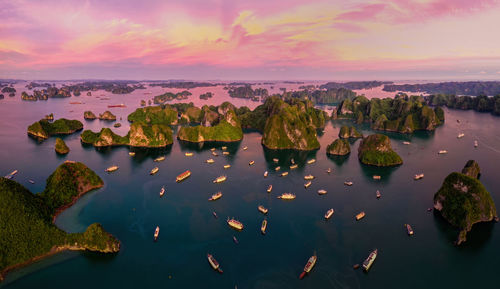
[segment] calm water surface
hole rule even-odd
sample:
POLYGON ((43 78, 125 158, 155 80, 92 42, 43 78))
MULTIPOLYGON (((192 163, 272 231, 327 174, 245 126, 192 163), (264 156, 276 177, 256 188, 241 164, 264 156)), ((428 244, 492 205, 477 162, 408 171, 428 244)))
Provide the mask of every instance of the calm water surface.
MULTIPOLYGON (((165 90, 156 87, 149 96, 140 90, 128 95, 109 95, 99 91, 91 97, 84 96, 38 102, 22 102, 18 96, 0 100, 0 174, 4 175, 15 169, 20 170, 14 179, 34 192, 42 192, 47 177, 66 159, 83 162, 102 177, 106 186, 86 195, 57 219, 57 225, 68 232, 82 232, 90 223, 99 222, 122 242, 122 250, 115 255, 73 252, 63 253, 11 273, 0 286, 6 288, 202 288, 306 288, 494 288, 500 280, 496 264, 500 255, 500 227, 496 224, 476 225, 465 245, 458 248, 453 245, 457 232, 436 215, 426 211, 444 178, 451 172, 461 170, 467 160, 476 159, 482 168, 481 180, 498 205, 500 201, 498 164, 500 160, 500 118, 471 111, 445 110, 447 122, 433 133, 420 132, 410 136, 389 133, 394 149, 404 158, 404 165, 395 168, 379 169, 361 165, 357 158, 358 141, 352 142, 352 154, 344 158, 329 158, 325 153, 326 146, 336 138, 343 121, 330 122, 320 136, 321 149, 315 152, 269 151, 260 146, 260 133, 248 132, 240 143, 228 145, 229 156, 214 157, 215 165, 203 163, 211 156, 209 148, 220 144, 200 146, 183 144, 175 140, 172 146, 163 150, 141 150, 132 158, 125 147, 98 151, 80 144, 79 133, 63 137, 72 152, 62 158, 54 152, 55 137, 39 143, 26 135, 27 126, 52 111, 56 116, 82 120, 86 129, 98 130, 102 127, 112 127, 112 123, 97 120, 90 122, 83 120, 83 111, 90 109, 95 113, 103 113, 107 104, 126 103, 128 108, 115 108, 111 111, 123 119, 121 128, 114 130, 123 135, 128 131, 126 116, 138 106, 139 102, 165 90), (374 247, 379 249, 379 255, 369 273, 351 269, 352 265, 363 261, 374 247), (302 280, 297 279, 307 260, 316 251, 319 260, 311 274, 302 280), (260 225, 264 217, 256 208, 261 204, 269 209, 267 235, 260 234, 260 225), (230 229, 225 222, 227 217, 235 217, 244 223, 245 228, 241 233, 230 229), (207 251, 215 256, 225 273, 219 274, 213 271, 206 260, 207 251), (175 176, 187 169, 192 170, 192 176, 181 184, 175 183, 175 176), (273 158, 279 158, 282 170, 291 172, 283 179, 274 170, 273 158), (288 202, 275 199, 282 192, 294 192, 298 198, 288 202), (308 189, 303 188, 305 174, 314 174, 316 178, 308 189), (212 180, 223 173, 229 177, 225 183, 213 185, 212 180), (223 197, 215 202, 207 202, 208 198, 217 191, 223 191, 223 197), (404 226, 407 222, 413 226, 416 235, 408 238, 404 226), (116 164, 121 168, 113 174, 104 173, 104 168, 116 164), (151 242, 156 225, 162 229, 157 243, 151 242), (322 216, 330 208, 336 209, 333 217, 326 222, 322 216), (300 165, 296 170, 288 170, 291 157, 300 165), (353 217, 362 210, 367 216, 357 223, 353 217), (424 180, 414 182, 412 175, 425 172, 424 180), (153 159, 161 154, 167 156, 164 162, 154 164, 153 159), (160 172, 153 177, 148 174, 153 166, 159 166, 160 172), (328 189, 328 195, 318 196, 317 189, 328 189), (166 189, 166 195, 160 199, 158 193, 163 185, 166 189), (318 159, 312 166, 305 163, 311 157, 318 159), (70 105, 69 101, 83 101, 85 105, 70 105), (372 180, 374 173, 383 176, 381 181, 372 180), (107 101, 95 98, 101 94, 111 98, 107 101), (449 150, 448 155, 437 155, 440 149, 449 150), (355 182, 351 188, 342 184, 347 180, 355 182), (376 200, 375 191, 381 190, 382 199, 376 200), (456 139, 458 132, 465 132, 465 138, 456 139), (270 183, 274 191, 269 194, 265 190, 270 183), (474 139, 479 140, 479 148, 473 149, 474 139), (224 163, 233 165, 228 171, 223 169, 224 163), (265 169, 270 172, 268 179, 262 176, 265 169), (187 151, 195 153, 193 157, 183 156, 187 151), (324 171, 330 167, 334 170, 330 176, 324 171), (233 243, 232 235, 238 238, 239 244, 233 243), (405 140, 411 141, 411 145, 402 145, 405 140), (211 216, 215 210, 220 218, 211 216), (253 159, 256 165, 247 165, 253 159), (27 183, 32 178, 36 184, 27 183)), ((220 90, 209 103, 216 104, 229 100, 238 105, 257 106, 256 102, 229 99, 219 87, 208 89, 196 89, 189 100, 200 106, 208 102, 198 99, 199 92, 220 90)), ((373 133, 367 125, 357 126, 365 134, 373 133)))

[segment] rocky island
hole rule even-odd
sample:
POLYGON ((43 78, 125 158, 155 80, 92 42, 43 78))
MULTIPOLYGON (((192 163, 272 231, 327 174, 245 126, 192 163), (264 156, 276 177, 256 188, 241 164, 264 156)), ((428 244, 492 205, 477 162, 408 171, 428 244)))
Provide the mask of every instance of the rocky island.
POLYGON ((381 167, 388 166, 393 166, 402 164, 404 162, 401 158, 396 152, 392 150, 391 143, 389 137, 381 134, 374 134, 368 136, 362 140, 359 146, 358 151, 358 158, 363 164, 377 166, 381 167))
POLYGON ((99 119, 101 120, 114 121, 116 120, 116 116, 109 111, 105 111, 104 113, 100 114, 99 115, 99 119))
POLYGON ((487 222, 498 219, 495 205, 490 194, 483 185, 477 178, 480 171, 479 165, 474 160, 469 160, 461 173, 455 172, 448 175, 445 179, 441 187, 434 196, 434 208, 452 225, 456 227, 460 230, 456 243, 458 245, 466 241, 467 233, 471 230, 473 225, 480 222, 487 222))
POLYGON ((327 146, 326 153, 330 155, 334 155, 341 156, 347 155, 351 153, 349 142, 345 139, 339 139, 341 138, 337 139, 327 146))
POLYGON ((44 191, 39 194, 34 194, 17 182, 0 177, 0 236, 0 257, 0 280, 3 280, 6 273, 18 267, 24 266, 42 258, 66 250, 86 250, 107 253, 114 253, 120 250, 120 242, 104 230, 100 224, 96 223, 91 225, 82 233, 67 233, 55 226, 54 222, 56 215, 73 204, 85 193, 103 186, 103 181, 91 170, 81 163, 67 161, 58 167, 54 173, 47 179, 47 184, 44 191))
POLYGON ((38 139, 43 140, 53 135, 58 135, 71 134, 75 132, 83 129, 83 125, 80 121, 76 120, 70 120, 62 118, 50 123, 48 120, 44 119, 34 123, 28 127, 27 134, 38 139))
POLYGON ((85 111, 84 114, 84 119, 87 120, 95 120, 97 118, 95 114, 91 111, 85 111))
POLYGON ((142 147, 164 147, 173 143, 172 130, 169 126, 159 124, 149 125, 139 122, 131 124, 129 132, 126 136, 122 136, 115 134, 110 128, 104 128, 99 132, 95 133, 90 130, 85 130, 80 137, 82 143, 86 144, 90 144, 96 147, 123 146, 142 147))
POLYGON ((56 153, 61 154, 65 154, 69 153, 70 150, 69 149, 65 143, 61 138, 57 138, 55 144, 55 149, 56 153))
POLYGON ((339 137, 342 138, 346 139, 351 138, 363 138, 363 135, 357 131, 355 127, 351 126, 350 127, 344 126, 342 126, 339 132, 339 137))

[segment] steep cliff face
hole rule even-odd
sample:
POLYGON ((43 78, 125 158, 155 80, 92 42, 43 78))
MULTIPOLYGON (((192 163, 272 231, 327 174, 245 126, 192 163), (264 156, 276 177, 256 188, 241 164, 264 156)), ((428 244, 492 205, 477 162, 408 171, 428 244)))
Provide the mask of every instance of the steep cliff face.
POLYGON ((76 120, 70 120, 62 118, 50 123, 48 120, 44 119, 34 123, 28 127, 27 132, 29 135, 38 138, 42 140, 47 138, 53 135, 57 135, 70 134, 83 129, 83 125, 80 121, 76 120))
POLYGON ((462 170, 462 174, 469 176, 473 178, 478 179, 480 174, 480 168, 478 164, 475 160, 469 160, 466 164, 464 168, 462 170))
POLYGON ((151 126, 143 125, 139 123, 133 123, 130 128, 129 135, 129 145, 136 147, 164 147, 173 143, 172 129, 169 126, 157 124, 151 126))
POLYGON ((337 139, 331 143, 327 148, 327 154, 333 155, 337 155, 341 156, 346 155, 350 153, 350 147, 349 142, 345 139, 337 139))
POLYGON ((458 228, 460 231, 457 241, 457 245, 465 242, 467 233, 471 230, 473 225, 480 222, 488 222, 498 218, 497 216, 496 207, 490 194, 478 179, 471 176, 478 176, 480 168, 475 161, 469 161, 463 171, 467 174, 454 172, 447 176, 438 192, 434 196, 434 207, 449 223, 458 228))
POLYGON ((91 144, 97 147, 117 146, 122 145, 128 145, 129 141, 128 136, 123 137, 116 134, 109 128, 102 128, 100 132, 96 133, 89 130, 85 130, 80 136, 81 142, 87 144, 91 144))
POLYGON ((380 134, 374 134, 367 137, 362 140, 358 149, 358 156, 360 161, 364 164, 378 166, 393 166, 402 164, 404 162, 401 158, 397 153, 393 151, 390 140, 387 136, 380 134))
POLYGON ((364 136, 359 132, 357 131, 355 127, 351 126, 350 127, 344 126, 342 126, 339 132, 339 137, 342 138, 361 138, 364 136))
POLYGON ((105 111, 104 113, 100 114, 99 115, 99 119, 102 120, 114 121, 116 120, 116 116, 109 111, 105 111))
POLYGON ((93 120, 97 118, 95 114, 91 111, 85 111, 84 114, 84 119, 89 120, 93 120))
POLYGON ((57 138, 55 144, 55 151, 59 154, 65 154, 69 153, 70 150, 69 149, 65 143, 61 138, 57 138))

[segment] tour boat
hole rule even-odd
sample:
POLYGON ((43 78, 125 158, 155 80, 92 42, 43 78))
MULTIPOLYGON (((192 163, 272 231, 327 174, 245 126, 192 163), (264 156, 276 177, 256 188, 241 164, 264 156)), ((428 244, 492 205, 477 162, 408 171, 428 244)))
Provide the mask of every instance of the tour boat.
POLYGON ((128 152, 129 156, 134 156, 137 154, 134 152, 129 152, 129 154, 128 152))
POLYGON ((304 175, 304 180, 310 180, 314 179, 314 176, 312 175, 306 175, 305 177, 304 175))
POLYGON ((156 162, 160 162, 165 160, 165 156, 161 156, 157 158, 153 161, 156 162))
POLYGON ((235 244, 239 244, 239 243, 236 237, 234 236, 233 235, 233 240, 235 244))
POLYGON ((377 189, 376 194, 377 199, 379 199, 381 196, 381 194, 379 190, 378 191, 377 189))
POLYGON ((404 141, 403 144, 405 145, 409 145, 412 144, 408 141, 404 141))
POLYGON ((307 163, 308 164, 312 164, 316 162, 316 159, 310 159, 312 160, 308 160, 307 163))
POLYGON ((154 241, 157 241, 159 234, 160 230, 159 226, 157 226, 154 233, 154 241))
POLYGON ((222 197, 222 192, 218 192, 214 194, 210 197, 212 198, 207 199, 210 201, 214 201, 222 197))
POLYGON ((115 165, 113 166, 108 167, 105 171, 108 172, 113 172, 117 170, 118 170, 119 167, 115 165))
POLYGON ((296 163, 295 162, 293 158, 292 157, 291 162, 292 165, 296 163))
POLYGON ((267 221, 265 218, 262 222, 261 227, 261 232, 262 234, 266 234, 267 222, 267 221))
POLYGON ((32 180, 30 179, 29 179, 28 182, 32 184, 36 183, 32 180))
POLYGON ((215 218, 217 219, 218 217, 215 211, 212 212, 212 213, 215 218))
POLYGON ((70 102, 70 104, 82 104, 82 102, 70 102))
POLYGON ((368 271, 372 265, 375 260, 377 256, 378 251, 376 248, 375 250, 371 252, 367 258, 365 260, 362 265, 364 271, 368 271))
POLYGON ((316 254, 312 256, 308 259, 308 261, 305 266, 303 272, 300 274, 299 279, 303 279, 304 278, 306 274, 310 273, 310 272, 314 266, 317 260, 317 258, 316 254))
POLYGON ((334 213, 334 209, 332 208, 330 209, 326 212, 324 217, 326 218, 324 219, 329 219, 333 214, 334 213))
POLYGON ((214 160, 213 159, 210 159, 206 160, 206 163, 210 163, 208 164, 214 163, 214 160))
POLYGON ((230 153, 226 151, 225 152, 224 150, 223 155, 229 155, 230 153))
POLYGON ((192 173, 188 170, 187 170, 176 177, 176 182, 180 182, 184 180, 190 176, 191 174, 192 173))
POLYGON ((446 154, 449 152, 446 150, 441 150, 437 153, 440 154, 446 154))
POLYGON ((186 156, 188 157, 193 156, 193 153, 191 152, 186 152, 185 155, 186 156))
POLYGON ((423 178, 424 176, 424 175, 422 172, 421 174, 417 174, 414 176, 414 180, 419 180, 423 178))
POLYGON ((288 200, 292 200, 296 198, 296 195, 295 195, 291 193, 285 193, 277 197, 279 199, 288 200))
POLYGON ((275 171, 279 171, 281 168, 282 167, 278 166, 275 168, 275 171))
POLYGON ((253 164, 256 162, 252 160, 252 161, 249 162, 249 166, 253 165, 253 164))
POLYGON ((162 187, 159 193, 160 197, 162 197, 163 196, 165 192, 165 188, 163 187, 162 187))
POLYGON ((332 172, 331 168, 329 168, 325 171, 329 174, 332 172))
POLYGON ((465 136, 465 134, 463 133, 459 133, 461 134, 458 134, 457 138, 461 138, 465 136))
POLYGON ((226 146, 225 146, 224 146, 221 148, 223 151, 228 149, 227 148, 226 146))
POLYGON ((273 158, 273 162, 276 163, 280 162, 279 161, 279 159, 275 158, 273 158))
POLYGON ((212 153, 213 156, 218 156, 218 153, 214 151, 212 153))
POLYGON ((294 164, 290 166, 290 169, 294 169, 298 168, 298 164, 294 164))
POLYGON ((261 213, 266 214, 268 213, 268 209, 261 205, 260 206, 259 204, 258 209, 261 213))
POLYGON ((246 145, 244 148, 243 146, 243 150, 247 150, 248 148, 246 145))
POLYGON ((213 151, 211 152, 215 151, 215 148, 211 148, 210 151, 213 151))
POLYGON ((269 194, 272 190, 273 186, 271 185, 270 184, 267 190, 267 191, 269 194))
POLYGON ((412 228, 409 224, 405 224, 405 226, 407 230, 408 235, 410 235, 410 236, 414 234, 414 232, 412 228))
POLYGON ((225 170, 226 169, 227 169, 231 167, 231 165, 229 164, 227 164, 223 166, 225 170))
POLYGON ((312 182, 310 181, 309 181, 303 185, 305 186, 303 187, 308 188, 310 185, 311 187, 312 182))
POLYGON ((344 182, 344 185, 348 186, 352 186, 353 184, 353 182, 351 181, 348 181, 344 182))
POLYGON ((376 180, 380 180, 381 178, 381 176, 379 175, 373 175, 373 179, 376 180))
POLYGON ((265 171, 264 174, 265 179, 268 175, 268 171, 265 171))
POLYGON ((152 175, 156 174, 159 170, 159 168, 158 167, 154 167, 150 172, 150 175, 152 175))
POLYGON ((478 147, 478 142, 476 139, 474 142, 474 147, 478 147))
POLYGON ((284 177, 288 175, 290 173, 286 172, 283 172, 281 175, 281 177, 284 177))
POLYGON ((359 214, 357 214, 355 218, 359 221, 361 219, 365 217, 365 212, 364 211, 360 212, 359 214))
POLYGON ((213 183, 221 183, 227 180, 227 177, 223 175, 221 176, 220 176, 213 180, 213 183))
POLYGON ((244 226, 240 221, 236 220, 233 218, 231 219, 227 219, 227 222, 230 227, 237 230, 241 230, 245 227, 244 226))
POLYGON ((219 264, 211 254, 207 254, 207 258, 212 268, 220 273, 224 273, 223 272, 220 268, 220 266, 219 264))
POLYGON ((112 105, 108 105, 108 108, 121 108, 126 107, 125 104, 121 103, 123 104, 112 105))
POLYGON ((319 189, 321 190, 318 190, 318 194, 321 195, 323 195, 327 193, 327 191, 323 189, 319 189))
POLYGON ((19 171, 15 170, 13 171, 7 175, 6 174, 5 178, 9 179, 13 179, 12 178, 16 173, 17 175, 17 172, 19 171))

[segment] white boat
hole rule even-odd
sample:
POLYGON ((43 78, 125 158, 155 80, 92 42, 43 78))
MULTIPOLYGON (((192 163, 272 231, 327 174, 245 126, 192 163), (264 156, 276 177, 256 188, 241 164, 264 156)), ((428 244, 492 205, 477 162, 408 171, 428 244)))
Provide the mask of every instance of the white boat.
POLYGON ((478 147, 478 142, 476 139, 474 142, 474 147, 478 147))
POLYGON ((325 171, 329 174, 332 172, 331 168, 329 168, 325 171))
POLYGON ((220 147, 222 148, 220 149, 224 151, 228 149, 227 148, 226 146, 222 146, 224 147, 220 147))
POLYGON ((307 161, 307 164, 312 164, 316 162, 316 159, 311 159, 307 161))
POLYGON ((210 197, 212 198, 207 199, 210 201, 214 201, 220 199, 222 196, 222 192, 218 192, 214 194, 210 197))
POLYGON ((277 166, 275 169, 275 171, 279 171, 281 169, 280 166, 277 166))
POLYGON ((327 191, 323 189, 319 189, 321 190, 318 190, 318 194, 321 195, 323 195, 327 193, 327 191))
POLYGON ((208 159, 209 160, 205 160, 207 161, 205 162, 210 164, 216 162, 212 159, 208 159))
POLYGON ((207 254, 207 258, 212 268, 220 273, 223 273, 223 270, 221 269, 219 264, 211 254, 207 254))
POLYGON ((231 167, 231 165, 229 164, 227 164, 223 166, 225 170, 226 169, 227 169, 231 167))
POLYGON ((408 141, 404 141, 403 144, 405 145, 409 145, 412 144, 408 141))
POLYGON ((310 185, 311 187, 312 182, 310 181, 309 181, 303 185, 305 186, 303 187, 308 188, 310 185))
POLYGON ((313 180, 315 177, 312 175, 306 175, 305 177, 304 175, 304 180, 313 180))
POLYGON ((154 168, 150 171, 150 175, 154 175, 160 170, 158 169, 160 168, 156 167, 154 168))
POLYGON ((290 166, 290 170, 291 168, 292 170, 298 168, 298 165, 296 164, 294 164, 290 166))
POLYGON ((264 174, 265 179, 268 175, 268 171, 265 171, 264 174))
POLYGON ((245 151, 249 148, 246 146, 242 148, 244 149, 243 150, 245 151))
POLYGON ((249 166, 254 165, 255 161, 254 162, 253 160, 249 162, 249 166))
POLYGON ((292 200, 296 198, 296 195, 295 195, 291 193, 285 193, 277 197, 279 199, 288 200, 292 200))
POLYGON ((381 196, 381 194, 379 190, 378 191, 377 189, 376 194, 377 199, 379 199, 381 196))
POLYGON ((279 159, 275 158, 273 158, 273 162, 276 163, 280 162, 279 161, 279 159))
POLYGON ((437 153, 440 154, 446 154, 449 152, 446 150, 441 150, 437 153))
POLYGON ((372 265, 375 260, 377 256, 378 251, 376 248, 375 250, 371 252, 367 258, 365 260, 362 265, 364 271, 368 271, 372 265))
POLYGON ((272 193, 271 192, 273 188, 272 184, 271 186, 270 184, 267 190, 268 193, 272 193))
POLYGON ((325 216, 325 220, 326 219, 332 218, 331 217, 334 213, 334 209, 332 208, 330 209, 326 212, 324 218, 325 216))
POLYGON ((131 155, 132 157, 136 155, 136 153, 134 152, 130 152, 128 153, 130 157, 131 155))
POLYGON ((212 182, 215 183, 221 183, 227 180, 227 177, 223 175, 218 177, 212 182))
POLYGON ((160 162, 165 160, 165 156, 161 156, 157 158, 153 161, 156 162, 160 162))
POLYGON ((268 213, 268 209, 261 205, 260 206, 259 204, 258 209, 262 214, 266 214, 268 213))
POLYGON ((162 187, 159 194, 161 198, 163 196, 165 192, 165 188, 163 187, 162 187))
POLYGON ((459 139, 464 137, 466 135, 463 133, 459 133, 457 137, 458 139, 459 137, 459 139))
POLYGON ((156 241, 158 239, 160 230, 159 226, 157 226, 154 233, 154 241, 156 241))
POLYGON ((353 182, 351 181, 348 181, 344 182, 344 185, 348 186, 352 186, 353 184, 353 182))
POLYGON ((288 175, 290 173, 286 172, 283 172, 281 175, 281 177, 284 177, 288 175))
POLYGON ((119 167, 115 165, 110 167, 109 167, 104 171, 109 172, 113 172, 117 170, 118 170, 119 167))
POLYGON ((193 153, 191 152, 187 152, 186 151, 185 156, 189 157, 193 156, 193 153))
POLYGON ((424 176, 424 175, 422 172, 421 174, 417 174, 414 176, 414 180, 419 180, 423 178, 424 176))

